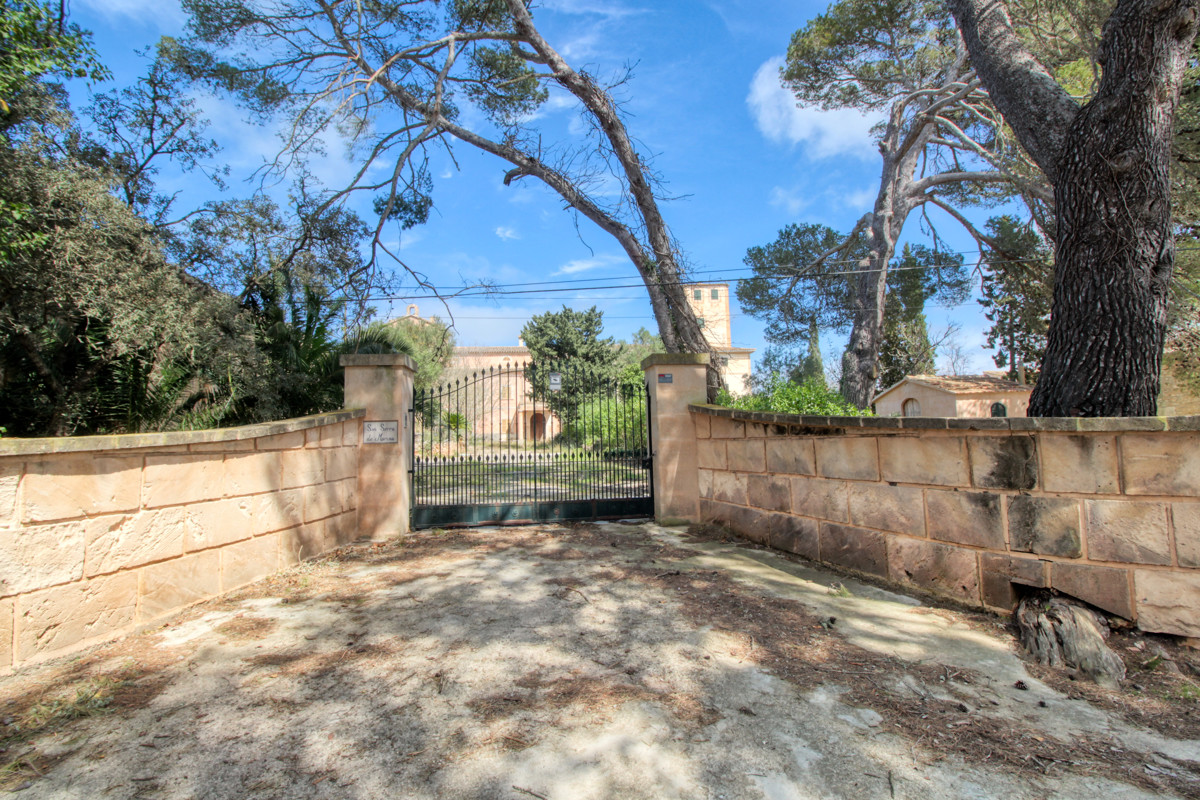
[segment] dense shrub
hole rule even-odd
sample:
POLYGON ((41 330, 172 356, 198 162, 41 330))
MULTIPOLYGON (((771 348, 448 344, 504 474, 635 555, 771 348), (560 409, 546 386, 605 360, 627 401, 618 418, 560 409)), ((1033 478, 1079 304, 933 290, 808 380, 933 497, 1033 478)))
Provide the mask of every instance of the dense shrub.
POLYGON ((761 389, 749 395, 734 398, 724 390, 718 400, 718 404, 742 410, 797 414, 832 416, 873 416, 872 411, 859 409, 850 403, 837 392, 828 388, 820 380, 810 380, 800 385, 774 373, 761 389))

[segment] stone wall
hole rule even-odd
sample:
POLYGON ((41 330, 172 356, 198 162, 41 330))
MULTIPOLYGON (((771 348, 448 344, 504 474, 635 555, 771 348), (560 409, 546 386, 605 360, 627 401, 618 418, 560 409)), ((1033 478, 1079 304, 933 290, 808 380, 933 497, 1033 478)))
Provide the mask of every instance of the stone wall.
POLYGON ((689 407, 697 436, 701 518, 725 523, 747 538, 818 561, 940 594, 972 605, 1007 611, 1014 606, 1018 586, 1051 587, 1135 622, 1145 630, 1200 637, 1200 418, 1042 419, 835 418, 764 414, 697 405, 689 407))
POLYGON ((48 658, 125 633, 195 602, 223 593, 356 538, 357 476, 362 411, 346 411, 294 420, 224 430, 60 439, 0 439, 0 669, 48 658))

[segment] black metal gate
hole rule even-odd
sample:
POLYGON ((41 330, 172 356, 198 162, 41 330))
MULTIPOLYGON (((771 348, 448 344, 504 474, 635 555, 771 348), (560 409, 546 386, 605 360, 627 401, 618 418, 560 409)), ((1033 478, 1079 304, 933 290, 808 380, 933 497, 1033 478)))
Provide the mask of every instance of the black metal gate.
POLYGON ((463 370, 439 387, 415 393, 413 410, 412 527, 420 528, 565 520, 613 519, 653 514, 648 393, 640 374, 622 379, 575 362, 560 365, 525 363, 463 370))

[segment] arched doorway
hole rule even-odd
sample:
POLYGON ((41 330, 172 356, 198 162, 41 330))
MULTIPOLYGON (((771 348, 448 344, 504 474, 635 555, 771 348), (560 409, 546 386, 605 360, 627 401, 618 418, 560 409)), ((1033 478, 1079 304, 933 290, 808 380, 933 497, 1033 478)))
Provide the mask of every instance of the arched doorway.
POLYGON ((544 441, 545 437, 545 415, 540 412, 536 412, 531 415, 529 433, 531 439, 535 441, 544 441))

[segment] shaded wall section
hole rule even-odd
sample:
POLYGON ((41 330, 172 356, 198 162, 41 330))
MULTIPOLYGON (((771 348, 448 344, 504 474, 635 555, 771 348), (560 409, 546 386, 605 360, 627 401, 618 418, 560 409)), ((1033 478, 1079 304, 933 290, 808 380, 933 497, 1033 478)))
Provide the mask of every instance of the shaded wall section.
POLYGON ((238 587, 356 538, 358 457, 362 411, 344 411, 292 420, 223 430, 51 439, 0 439, 0 669, 52 657, 121 634, 192 604, 238 587))
POLYGON ((1135 622, 1146 630, 1200 638, 1200 417, 1101 419, 1028 419, 836 418, 765 414, 693 404, 690 408, 696 434, 701 518, 725 523, 749 539, 812 559, 995 610, 1011 610, 1021 586, 1053 588, 1135 622))

